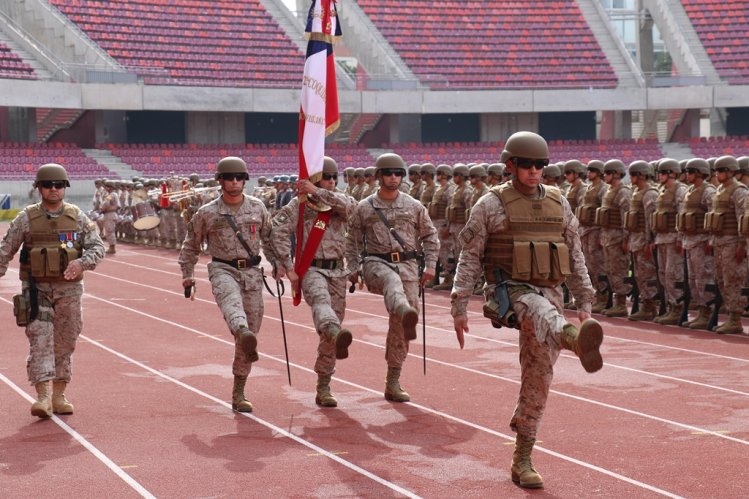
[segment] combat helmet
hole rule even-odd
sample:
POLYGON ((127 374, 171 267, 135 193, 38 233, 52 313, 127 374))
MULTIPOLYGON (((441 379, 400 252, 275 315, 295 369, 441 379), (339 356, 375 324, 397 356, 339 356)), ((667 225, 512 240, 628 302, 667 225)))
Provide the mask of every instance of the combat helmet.
POLYGON ((686 165, 686 170, 692 169, 696 170, 707 177, 709 177, 711 172, 709 163, 705 159, 699 158, 693 158, 688 161, 686 165))
POLYGON ((617 159, 610 159, 604 163, 604 172, 613 172, 617 173, 621 176, 624 176, 626 172, 626 168, 624 164, 621 160, 617 159))
POLYGON ((587 171, 595 171, 599 173, 599 174, 603 174, 604 170, 604 165, 603 161, 598 160, 594 159, 589 161, 586 167, 587 171))
POLYGON ((38 187, 40 182, 47 181, 64 181, 66 187, 70 187, 69 177, 64 167, 55 163, 50 163, 40 166, 36 173, 34 187, 38 187))
POLYGON ((436 167, 436 172, 438 175, 440 174, 444 175, 451 179, 452 175, 452 169, 449 165, 445 164, 441 164, 436 167))
POLYGON ((509 137, 501 154, 500 161, 505 164, 508 159, 515 157, 534 159, 549 159, 548 145, 545 139, 536 133, 525 131, 515 133, 509 137))
POLYGON ((664 158, 658 161, 657 171, 660 173, 672 172, 670 173, 680 174, 682 170, 679 161, 671 158, 664 158))
POLYGON ((721 168, 726 168, 730 171, 734 172, 738 170, 739 166, 738 162, 736 158, 730 155, 724 155, 716 159, 714 165, 714 169, 717 170, 721 168))
POLYGON ((630 176, 635 175, 641 175, 647 177, 653 176, 653 169, 651 164, 643 160, 637 160, 630 163, 629 168, 629 172, 630 176))
POLYGON ((231 156, 221 159, 218 164, 215 175, 215 180, 221 179, 222 174, 244 174, 244 180, 249 180, 249 175, 245 161, 238 157, 231 156))
POLYGON ((469 175, 469 171, 470 171, 468 166, 464 164, 458 164, 457 164, 452 170, 453 177, 454 176, 458 175, 464 177, 462 178, 467 178, 469 175))
POLYGON ((580 174, 585 172, 585 166, 578 159, 572 159, 565 162, 563 170, 565 174, 570 173, 580 174))
POLYGON ((376 172, 387 169, 390 170, 394 169, 398 169, 402 170, 405 176, 406 170, 406 166, 404 161, 401 156, 395 153, 384 153, 379 156, 376 160, 374 169, 375 168, 376 172))
POLYGON ((482 164, 478 164, 473 166, 469 169, 469 177, 472 177, 477 176, 481 178, 483 178, 487 177, 487 172, 486 167, 482 164))

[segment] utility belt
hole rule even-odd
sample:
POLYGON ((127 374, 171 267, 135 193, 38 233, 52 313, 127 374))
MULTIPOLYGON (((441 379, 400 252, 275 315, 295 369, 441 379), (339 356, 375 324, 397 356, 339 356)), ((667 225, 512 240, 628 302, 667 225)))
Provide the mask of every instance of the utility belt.
POLYGON ((233 267, 238 270, 244 270, 255 266, 259 264, 262 259, 260 255, 255 255, 250 258, 246 259, 242 258, 243 259, 226 260, 215 257, 212 257, 212 261, 225 264, 233 267))
POLYGON ((397 251, 395 252, 381 254, 369 253, 366 256, 378 257, 390 263, 398 263, 414 259, 420 255, 416 251, 412 251, 400 252, 397 251))
POLYGON ((311 266, 325 270, 334 270, 345 267, 344 266, 343 260, 337 259, 313 259, 311 262, 311 266))

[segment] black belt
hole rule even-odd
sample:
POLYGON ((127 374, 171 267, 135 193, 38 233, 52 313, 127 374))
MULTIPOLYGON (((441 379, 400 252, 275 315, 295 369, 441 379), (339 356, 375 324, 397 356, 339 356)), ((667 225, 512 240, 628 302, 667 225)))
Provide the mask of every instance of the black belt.
POLYGON ((343 268, 343 261, 335 259, 312 259, 311 266, 326 270, 335 270, 339 268, 343 268))
POLYGON ((249 268, 258 265, 262 259, 260 255, 255 255, 248 259, 242 259, 226 260, 215 257, 212 257, 212 261, 221 263, 232 266, 236 269, 241 270, 249 268))
POLYGON ((417 258, 418 254, 414 251, 399 252, 395 252, 380 254, 373 254, 371 253, 366 256, 378 257, 391 263, 398 263, 409 260, 417 258))

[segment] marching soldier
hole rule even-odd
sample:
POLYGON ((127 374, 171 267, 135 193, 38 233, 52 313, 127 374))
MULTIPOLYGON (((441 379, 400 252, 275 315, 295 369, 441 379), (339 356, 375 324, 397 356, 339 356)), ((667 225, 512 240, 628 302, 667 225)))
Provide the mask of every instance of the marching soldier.
POLYGON ((455 331, 462 349, 468 326, 467 306, 475 281, 483 270, 486 280, 484 314, 492 320, 493 325, 519 328, 521 380, 518 402, 509 426, 517 433, 511 468, 511 479, 523 488, 543 488, 543 480, 532 464, 531 453, 536 441, 538 426, 543 415, 553 375, 553 369, 561 348, 575 352, 587 372, 596 372, 603 364, 599 349, 604 336, 600 324, 590 318, 591 302, 594 296, 577 232, 577 222, 559 189, 541 185, 542 169, 548 162, 548 145, 541 136, 530 132, 517 132, 507 140, 502 158, 513 178, 510 183, 494 188, 476 204, 461 236, 463 247, 451 296, 455 331), (579 328, 566 321, 562 310, 563 293, 561 284, 566 280, 578 303, 578 317, 582 324, 579 328))
POLYGON ((354 179, 355 167, 348 167, 344 169, 344 177, 346 184, 345 194, 352 196, 352 192, 354 185, 354 179))
POLYGON ((413 199, 419 200, 424 187, 424 182, 422 182, 420 173, 421 169, 421 165, 417 164, 411 164, 408 169, 408 175, 411 182, 411 186, 408 193, 413 199))
POLYGON ((338 165, 331 157, 325 157, 320 181, 314 184, 308 180, 300 181, 300 193, 310 196, 310 202, 306 204, 304 216, 304 234, 301 243, 303 248, 313 238, 320 237, 318 246, 309 268, 304 273, 300 283, 289 254, 291 234, 297 230, 299 211, 299 199, 295 198, 274 216, 271 243, 276 255, 281 256, 278 277, 287 275, 296 296, 300 292, 312 310, 312 319, 319 337, 318 354, 314 369, 318 376, 315 401, 317 405, 325 407, 336 407, 338 402, 330 390, 331 378, 335 371, 336 359, 348 358, 348 348, 352 341, 352 333, 341 326, 345 312, 347 280, 349 271, 344 264, 345 235, 347 221, 356 206, 355 199, 342 192, 336 192, 338 165), (325 211, 316 211, 311 203, 319 207, 330 207, 325 211))
POLYGON ((574 214, 578 207, 582 205, 586 186, 584 182, 585 174, 585 166, 578 160, 575 159, 565 162, 563 167, 565 179, 569 186, 568 190, 564 194, 574 214))
POLYGON ((505 166, 503 163, 495 163, 488 166, 487 171, 488 177, 487 179, 488 187, 492 188, 491 187, 502 184, 505 180, 504 174, 505 166))
POLYGON ((41 202, 29 206, 20 212, 12 222, 0 246, 0 277, 4 275, 16 252, 21 248, 20 265, 20 278, 22 282, 22 295, 13 298, 17 324, 25 327, 29 345, 29 355, 26 363, 29 382, 36 388, 37 398, 31 407, 31 414, 43 419, 50 418, 53 414, 73 414, 74 407, 65 397, 65 391, 72 378, 71 358, 82 327, 81 297, 83 293, 83 272, 93 270, 104 257, 104 245, 97 233, 96 226, 77 206, 64 202, 65 190, 70 184, 66 170, 60 164, 45 164, 37 170, 34 185, 40 193, 41 202))
POLYGON ((364 182, 362 190, 360 195, 361 199, 365 199, 376 192, 378 189, 378 184, 376 176, 376 168, 373 166, 364 169, 364 182))
POLYGON ((263 273, 259 265, 261 248, 270 262, 276 267, 276 259, 270 247, 271 220, 267 210, 259 199, 243 194, 245 183, 249 178, 245 161, 236 157, 225 157, 217 164, 216 177, 221 186, 221 197, 201 207, 192 218, 178 259, 182 272, 182 286, 189 290, 195 286, 194 268, 199 259, 203 243, 207 243, 207 251, 213 259, 207 266, 214 297, 235 340, 235 350, 232 370, 234 377, 232 396, 232 409, 239 412, 252 412, 252 405, 244 396, 245 385, 253 363, 258 360, 257 339, 263 316, 263 273))
POLYGON ((472 188, 467 180, 469 176, 469 169, 466 165, 460 164, 452 169, 454 189, 449 198, 446 215, 448 223, 448 232, 450 253, 448 258, 448 262, 452 262, 453 266, 448 277, 442 284, 434 286, 434 290, 451 290, 452 286, 454 271, 454 267, 461 249, 461 245, 458 236, 464 227, 467 219, 467 213, 471 206, 472 188))
POLYGON ((580 224, 580 237, 583 251, 592 284, 596 290, 596 300, 592 308, 592 312, 599 313, 606 307, 608 300, 605 288, 598 279, 604 272, 603 264, 604 260, 603 249, 601 245, 601 227, 595 224, 595 218, 596 210, 601 206, 602 200, 609 186, 603 181, 604 163, 598 160, 591 160, 587 166, 587 177, 589 182, 585 189, 582 205, 578 207, 575 214, 580 224))
POLYGON ((377 177, 380 182, 380 188, 376 194, 359 202, 351 218, 347 236, 346 257, 351 273, 350 280, 354 283, 358 281, 359 272, 356 268, 359 256, 363 257, 361 269, 363 280, 370 292, 383 295, 389 318, 385 355, 388 367, 384 395, 386 400, 401 402, 410 401, 410 395, 402 389, 399 382, 402 366, 407 356, 410 342, 416 338, 416 325, 418 321, 418 289, 434 277, 439 244, 435 229, 425 208, 418 202, 398 190, 398 186, 406 173, 405 163, 399 155, 388 153, 380 156, 376 161, 377 177), (423 274, 419 276, 419 258, 424 262, 423 274))
POLYGON ((434 196, 437 187, 435 183, 435 179, 436 169, 434 165, 430 163, 421 164, 420 175, 423 183, 423 187, 419 199, 422 205, 428 208, 434 196))
POLYGON ((366 186, 364 176, 365 168, 356 168, 354 172, 354 178, 355 184, 352 190, 351 196, 356 200, 359 201, 362 199, 362 195, 366 186))
POLYGON ((439 250, 439 263, 445 277, 445 280, 442 285, 434 283, 433 289, 451 289, 453 277, 452 276, 454 261, 452 257, 452 249, 450 244, 449 229, 449 222, 447 218, 447 208, 449 200, 455 188, 455 184, 451 183, 452 171, 449 165, 441 164, 436 169, 437 186, 428 209, 432 222, 437 230, 440 245, 439 250), (448 285, 444 284, 449 281, 448 285))
POLYGON ((104 236, 109 246, 106 251, 106 254, 116 254, 116 225, 118 213, 120 206, 119 196, 115 191, 115 182, 107 179, 104 183, 106 193, 101 200, 100 205, 100 210, 102 214, 104 236))

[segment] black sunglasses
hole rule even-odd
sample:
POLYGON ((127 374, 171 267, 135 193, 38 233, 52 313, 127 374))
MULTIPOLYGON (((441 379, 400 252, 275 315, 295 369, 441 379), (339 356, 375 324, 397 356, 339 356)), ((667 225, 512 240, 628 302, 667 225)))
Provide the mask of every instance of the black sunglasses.
POLYGON ((611 175, 618 172, 611 170, 608 171, 604 171, 604 175, 611 175))
POLYGON ((527 170, 532 167, 539 171, 550 164, 548 159, 536 159, 515 157, 511 159, 518 168, 527 170))
POLYGON ((223 173, 219 175, 219 179, 229 181, 233 181, 246 180, 248 179, 248 175, 244 173, 223 173))
POLYGON ((470 175, 469 178, 473 179, 478 178, 482 178, 482 176, 480 175, 470 175))
POLYGON ((686 173, 690 174, 694 174, 699 173, 699 170, 692 168, 687 168, 686 171, 686 173))
POLYGON ((337 174, 333 174, 323 173, 322 176, 323 180, 336 180, 337 182, 337 174))
POLYGON ((403 177, 405 175, 405 171, 406 170, 394 168, 396 169, 387 168, 379 170, 382 176, 390 176, 394 175, 399 177, 403 177))
POLYGON ((65 188, 66 186, 66 182, 62 181, 42 181, 39 183, 43 188, 50 189, 54 188, 60 190, 65 188))
POLYGON ((731 170, 730 169, 726 167, 719 167, 721 168, 716 168, 715 171, 719 173, 726 173, 731 170))

